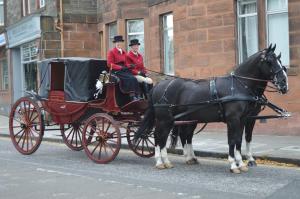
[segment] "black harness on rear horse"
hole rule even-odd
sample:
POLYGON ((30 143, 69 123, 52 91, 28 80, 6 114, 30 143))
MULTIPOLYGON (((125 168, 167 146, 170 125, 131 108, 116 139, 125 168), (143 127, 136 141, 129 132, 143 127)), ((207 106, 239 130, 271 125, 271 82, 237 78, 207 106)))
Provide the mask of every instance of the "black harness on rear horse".
MULTIPOLYGON (((257 103, 259 105, 263 106, 262 111, 266 106, 270 108, 274 111, 280 115, 253 116, 248 116, 248 118, 257 119, 263 119, 282 118, 289 117, 290 113, 272 103, 268 101, 265 95, 257 96, 253 91, 249 90, 247 86, 243 82, 238 79, 247 77, 240 77, 235 75, 231 72, 231 85, 230 89, 232 94, 224 97, 219 97, 218 91, 216 85, 216 78, 209 80, 210 100, 189 104, 170 104, 166 96, 169 88, 176 79, 171 80, 165 89, 163 94, 158 103, 154 104, 154 107, 165 108, 171 113, 174 108, 183 107, 195 107, 194 109, 190 109, 181 113, 174 115, 174 120, 176 121, 181 118, 190 114, 198 111, 204 108, 203 105, 211 105, 218 104, 219 108, 218 113, 221 120, 224 121, 225 119, 223 104, 227 102, 238 101, 245 101, 257 103), (239 94, 235 93, 234 80, 235 78, 247 91, 248 89, 248 94, 239 94)), ((250 80, 257 81, 265 81, 267 80, 252 79, 251 77, 250 80)), ((190 80, 196 82, 200 80, 198 80, 190 80)), ((199 121, 193 121, 196 123, 199 121)))

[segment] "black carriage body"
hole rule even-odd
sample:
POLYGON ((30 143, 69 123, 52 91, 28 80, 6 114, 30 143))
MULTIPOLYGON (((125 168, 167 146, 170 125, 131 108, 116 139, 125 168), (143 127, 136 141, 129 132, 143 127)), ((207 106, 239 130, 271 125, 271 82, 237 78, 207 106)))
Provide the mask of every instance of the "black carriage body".
POLYGON ((63 91, 65 94, 65 100, 68 101, 85 102, 93 100, 93 95, 96 91, 95 85, 97 80, 99 76, 103 71, 107 71, 107 64, 106 60, 87 58, 76 58, 70 57, 68 58, 56 58, 44 60, 40 63, 40 80, 41 84, 40 86, 39 95, 43 98, 48 99, 49 93, 51 91, 63 91))

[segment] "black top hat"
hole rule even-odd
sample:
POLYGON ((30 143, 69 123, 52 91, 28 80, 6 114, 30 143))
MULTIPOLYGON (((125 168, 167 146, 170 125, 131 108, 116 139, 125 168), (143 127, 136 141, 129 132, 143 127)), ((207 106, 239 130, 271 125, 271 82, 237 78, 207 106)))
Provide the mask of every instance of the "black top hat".
POLYGON ((122 36, 123 35, 116 35, 118 36, 114 36, 114 38, 113 43, 118 42, 124 42, 124 40, 122 36))
POLYGON ((138 39, 133 39, 131 40, 130 41, 129 47, 130 46, 136 45, 140 45, 140 44, 138 39))

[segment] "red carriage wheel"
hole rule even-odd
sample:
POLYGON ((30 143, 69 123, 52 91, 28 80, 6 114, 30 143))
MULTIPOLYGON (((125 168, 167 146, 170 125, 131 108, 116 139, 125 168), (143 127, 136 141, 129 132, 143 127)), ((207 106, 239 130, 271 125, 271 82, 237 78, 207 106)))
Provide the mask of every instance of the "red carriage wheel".
POLYGON ((10 136, 13 143, 16 149, 21 153, 25 155, 28 155, 33 153, 37 150, 41 143, 44 133, 44 124, 42 115, 41 110, 37 103, 32 100, 31 98, 27 97, 23 97, 16 101, 11 110, 9 120, 9 124, 10 136))
POLYGON ((97 163, 104 164, 109 162, 115 159, 119 152, 121 145, 121 137, 120 130, 114 119, 110 116, 106 114, 99 113, 92 116, 86 121, 83 132, 83 146, 86 153, 88 157, 92 160, 97 163))
POLYGON ((64 143, 71 149, 77 151, 79 151, 83 149, 82 142, 82 134, 84 126, 82 123, 78 122, 73 122, 75 123, 69 124, 67 128, 65 128, 65 125, 61 125, 61 133, 64 143))
POLYGON ((127 139, 129 148, 136 154, 141 157, 145 157, 148 158, 153 156, 155 152, 154 146, 155 148, 154 139, 154 134, 153 130, 149 135, 142 135, 139 139, 134 142, 133 141, 135 133, 138 129, 139 126, 138 125, 133 123, 129 123, 127 127, 127 139))

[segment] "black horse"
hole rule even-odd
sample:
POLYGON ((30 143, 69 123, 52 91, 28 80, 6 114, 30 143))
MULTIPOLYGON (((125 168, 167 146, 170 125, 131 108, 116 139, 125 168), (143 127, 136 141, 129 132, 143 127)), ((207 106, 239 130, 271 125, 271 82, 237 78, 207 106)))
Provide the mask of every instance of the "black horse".
POLYGON ((241 149, 243 131, 245 130, 247 145, 247 156, 250 161, 254 161, 251 152, 250 145, 255 119, 249 119, 249 116, 255 116, 260 112, 261 108, 260 101, 268 82, 272 82, 280 93, 285 94, 288 90, 288 84, 286 71, 285 67, 281 64, 280 57, 274 53, 276 46, 269 45, 269 48, 265 49, 254 54, 236 68, 230 75, 222 77, 218 77, 208 80, 191 81, 178 78, 173 80, 168 80, 160 82, 153 88, 149 96, 149 106, 138 130, 135 135, 135 139, 150 133, 155 125, 155 149, 156 167, 160 169, 173 167, 167 156, 166 143, 168 136, 176 121, 197 121, 193 124, 180 126, 180 135, 183 142, 184 152, 187 158, 187 162, 196 162, 192 147, 192 142, 193 132, 196 127, 197 123, 223 122, 227 124, 227 130, 229 149, 229 155, 228 159, 231 165, 231 172, 238 173, 248 170, 247 166, 242 162, 241 149))

